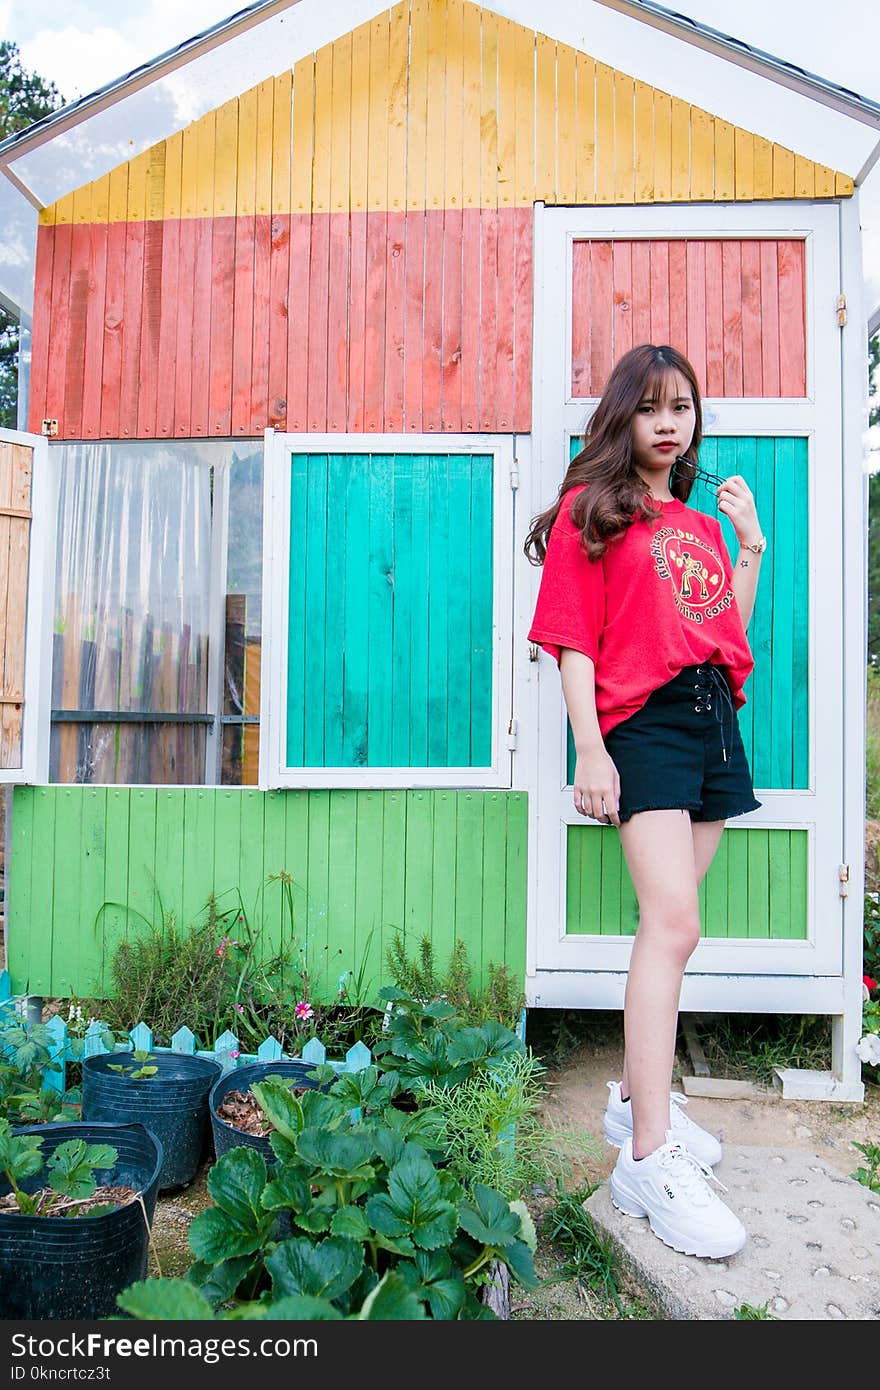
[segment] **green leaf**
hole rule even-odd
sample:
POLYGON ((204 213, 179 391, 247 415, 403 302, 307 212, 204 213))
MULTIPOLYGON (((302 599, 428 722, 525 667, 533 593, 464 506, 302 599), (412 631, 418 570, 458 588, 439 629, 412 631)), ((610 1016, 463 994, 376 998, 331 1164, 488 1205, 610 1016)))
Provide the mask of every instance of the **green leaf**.
POLYGON ((186 1280, 196 1286, 211 1305, 215 1307, 231 1298, 254 1269, 258 1261, 252 1254, 223 1260, 218 1264, 209 1264, 203 1261, 197 1261, 187 1273, 186 1280))
POLYGON ((395 1238, 408 1235, 419 1248, 432 1249, 447 1244, 452 1240, 458 1223, 455 1206, 443 1198, 437 1173, 427 1156, 415 1146, 409 1146, 404 1158, 391 1170, 388 1181, 389 1191, 369 1198, 366 1205, 367 1216, 373 1228, 381 1234, 395 1238))
POLYGON ((333 1216, 330 1225, 330 1229, 333 1235, 357 1241, 366 1241, 370 1239, 371 1229, 363 1210, 356 1206, 347 1206, 337 1209, 333 1216))
POLYGON ((473 1027, 468 1027, 460 1030, 448 1043, 448 1055, 450 1059, 460 1062, 471 1062, 479 1060, 486 1056, 489 1050, 488 1040, 484 1037, 480 1029, 473 1027))
POLYGON ((43 1164, 41 1149, 42 1139, 37 1136, 13 1136, 8 1120, 0 1120, 0 1171, 11 1174, 17 1184, 41 1171, 43 1164))
POLYGON ((537 1234, 533 1219, 525 1203, 520 1199, 509 1202, 510 1209, 520 1215, 520 1237, 525 1243, 533 1254, 537 1251, 537 1234))
POLYGON ((262 1311, 254 1313, 250 1316, 264 1320, 306 1321, 319 1320, 343 1320, 343 1315, 328 1299, 305 1295, 291 1295, 261 1306, 262 1311))
POLYGON ((322 1173, 344 1181, 372 1177, 373 1169, 366 1165, 376 1150, 371 1136, 367 1132, 346 1134, 329 1132, 324 1129, 310 1128, 303 1131, 298 1138, 296 1148, 301 1159, 322 1173))
POLYGON ((351 1240, 330 1237, 316 1245, 303 1237, 283 1241, 265 1262, 272 1277, 274 1295, 303 1294, 335 1298, 350 1288, 357 1278, 364 1264, 364 1247, 351 1240))
POLYGON ((108 1145, 87 1145, 82 1139, 73 1139, 60 1144, 48 1160, 48 1182, 52 1190, 75 1199, 86 1198, 93 1194, 97 1185, 94 1170, 111 1168, 118 1158, 116 1149, 108 1145))
POLYGON ((539 1282, 536 1275, 532 1258, 532 1253, 528 1246, 522 1240, 517 1240, 505 1246, 499 1256, 506 1262, 516 1280, 526 1288, 534 1288, 539 1282))
POLYGON ((226 1260, 255 1253, 267 1238, 272 1221, 272 1215, 267 1213, 261 1223, 255 1222, 249 1226, 237 1223, 221 1209, 214 1207, 204 1211, 195 1217, 189 1229, 190 1247, 197 1258, 210 1264, 218 1265, 226 1260))
POLYGON ((163 1279, 146 1280, 132 1285, 117 1296, 117 1305, 125 1312, 138 1320, 179 1320, 214 1321, 214 1311, 206 1299, 193 1285, 182 1279, 163 1279))
POLYGON ((252 1085, 251 1090, 269 1122, 276 1131, 295 1144, 298 1137, 304 1126, 303 1110, 298 1098, 282 1083, 266 1081, 252 1085))
MULTIPOLYGON (((405 1150, 405 1143, 402 1135, 386 1126, 375 1128, 372 1132, 375 1148, 383 1163, 390 1169, 403 1157, 405 1150)), ((402 1112, 393 1112, 398 1115, 402 1112)))
POLYGON ((519 1237, 521 1221, 518 1213, 510 1210, 508 1202, 501 1194, 479 1182, 474 1182, 472 1189, 473 1203, 463 1203, 459 1209, 459 1220, 462 1227, 479 1242, 492 1247, 506 1247, 519 1237))
POLYGON ((241 1227, 251 1227, 264 1213, 261 1201, 261 1195, 267 1180, 266 1164, 262 1154, 249 1146, 239 1145, 230 1150, 219 1159, 210 1170, 207 1182, 208 1191, 217 1206, 241 1227))
POLYGON ((358 1315, 358 1320, 420 1320, 426 1317, 424 1306, 415 1293, 409 1289, 403 1277, 395 1271, 389 1270, 365 1300, 358 1315))
POLYGON ((416 1252, 415 1265, 434 1318, 440 1320, 454 1320, 464 1302, 467 1290, 462 1274, 455 1269, 447 1250, 429 1252, 416 1252))
POLYGON ((311 1187, 301 1167, 287 1167, 279 1172, 277 1177, 268 1182, 262 1193, 261 1199, 263 1207, 267 1210, 289 1209, 300 1212, 307 1210, 312 1202, 311 1187))

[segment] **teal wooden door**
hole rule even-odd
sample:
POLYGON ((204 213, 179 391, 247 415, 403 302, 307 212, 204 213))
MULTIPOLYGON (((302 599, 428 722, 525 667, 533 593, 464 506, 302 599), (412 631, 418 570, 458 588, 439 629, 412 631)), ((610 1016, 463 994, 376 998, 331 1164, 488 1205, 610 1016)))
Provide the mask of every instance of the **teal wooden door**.
POLYGON ((272 570, 271 645, 269 736, 277 740, 276 785, 308 785, 311 777, 322 785, 412 785, 412 769, 423 769, 432 786, 447 779, 510 785, 510 759, 498 736, 511 695, 500 652, 510 631, 510 559, 500 541, 506 530, 510 486, 503 460, 507 441, 412 439, 392 443, 377 437, 320 437, 276 436, 266 482, 275 488, 267 509, 272 570))

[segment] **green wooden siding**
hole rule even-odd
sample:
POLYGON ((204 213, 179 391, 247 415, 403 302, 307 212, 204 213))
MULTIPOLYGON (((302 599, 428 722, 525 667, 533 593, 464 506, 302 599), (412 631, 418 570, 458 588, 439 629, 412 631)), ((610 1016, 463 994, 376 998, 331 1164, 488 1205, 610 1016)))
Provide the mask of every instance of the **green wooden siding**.
POLYGON ((287 693, 287 762, 289 767, 486 766, 491 763, 493 675, 493 455, 452 454, 291 454, 291 517, 287 693))
POLYGON ((519 978, 525 971, 527 794, 476 790, 298 790, 274 792, 235 788, 105 788, 53 787, 15 788, 8 890, 8 962, 14 989, 46 996, 99 993, 106 984, 106 965, 115 942, 139 926, 130 914, 106 911, 96 932, 95 918, 104 900, 126 903, 150 921, 160 921, 159 900, 185 924, 199 917, 212 890, 223 908, 234 903, 237 888, 250 915, 256 902, 267 949, 280 942, 283 919, 280 886, 265 879, 283 870, 293 877, 297 943, 305 947, 316 998, 333 999, 341 972, 364 965, 373 996, 388 979, 384 953, 398 928, 413 946, 427 933, 444 963, 456 939, 464 939, 472 964, 485 981, 488 963, 505 961, 519 978))
MULTIPOLYGON (((806 439, 779 437, 713 437, 704 440, 699 454, 702 465, 720 476, 742 475, 752 491, 768 545, 764 553, 755 606, 747 632, 756 667, 744 687, 747 703, 737 714, 755 788, 771 790, 806 789, 809 785, 809 651, 808 456, 806 439)), ((734 563, 739 549, 732 522, 717 509, 715 490, 698 481, 690 496, 688 505, 717 517, 734 563)), ((572 785, 576 758, 569 725, 567 779, 572 785)), ((572 454, 580 449, 580 440, 572 440, 572 454)))
MULTIPOLYGON (((726 831, 698 893, 703 936, 754 940, 807 939, 808 832, 801 830, 744 828, 726 831)), ((567 831, 566 930, 570 934, 634 935, 638 924, 638 906, 616 827, 572 826, 567 831)))

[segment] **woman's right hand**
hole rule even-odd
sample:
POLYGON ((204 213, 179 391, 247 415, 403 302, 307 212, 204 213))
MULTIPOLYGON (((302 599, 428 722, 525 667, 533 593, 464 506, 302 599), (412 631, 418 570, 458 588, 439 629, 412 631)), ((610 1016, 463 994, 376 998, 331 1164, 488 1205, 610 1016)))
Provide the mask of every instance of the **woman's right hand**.
POLYGON ((602 744, 577 755, 574 777, 574 809, 581 814, 619 827, 620 778, 614 763, 602 744))

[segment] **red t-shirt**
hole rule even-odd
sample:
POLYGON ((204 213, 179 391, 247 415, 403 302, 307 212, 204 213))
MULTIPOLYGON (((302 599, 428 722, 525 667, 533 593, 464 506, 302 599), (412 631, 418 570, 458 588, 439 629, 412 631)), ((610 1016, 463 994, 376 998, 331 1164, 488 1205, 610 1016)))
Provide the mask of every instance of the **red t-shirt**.
POLYGON ((732 587, 733 567, 718 520, 677 500, 657 504, 658 523, 638 520, 608 543, 604 557, 592 562, 580 544, 580 531, 571 520, 570 508, 583 485, 567 490, 548 541, 534 617, 527 639, 540 645, 559 662, 561 648, 570 647, 589 656, 595 664, 596 711, 602 736, 642 707, 651 693, 672 679, 686 666, 711 662, 723 668, 737 710, 747 702, 742 687, 755 666, 732 587))

